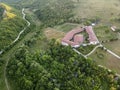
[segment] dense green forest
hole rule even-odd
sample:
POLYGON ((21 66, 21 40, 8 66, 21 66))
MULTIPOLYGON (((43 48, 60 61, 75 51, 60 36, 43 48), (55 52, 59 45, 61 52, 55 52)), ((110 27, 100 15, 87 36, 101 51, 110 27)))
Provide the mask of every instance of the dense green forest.
POLYGON ((6 20, 2 20, 0 23, 0 33, 1 31, 0 36, 0 49, 2 49, 9 45, 11 42, 12 44, 13 39, 14 41, 20 31, 23 29, 26 23, 21 19, 23 18, 17 17, 13 18, 15 19, 6 20))
MULTIPOLYGON (((21 12, 19 13, 17 12, 16 16, 12 18, 10 18, 8 19, 6 15, 3 17, 1 17, 0 24, 0 50, 3 49, 12 43, 13 39, 14 41, 20 31, 23 29, 26 24, 26 22, 22 19, 21 12)), ((15 13, 15 10, 14 10, 11 12, 12 11, 7 11, 7 15, 9 15, 9 17, 12 17, 12 15, 16 15, 12 13, 13 11, 15 13)), ((0 12, 2 12, 0 14, 2 14, 3 10, 2 8, 4 7, 0 8, 0 12)))
POLYGON ((74 5, 72 1, 68 0, 70 1, 59 0, 55 0, 57 1, 53 3, 48 3, 48 4, 43 7, 45 8, 39 8, 39 9, 35 11, 35 13, 38 17, 45 25, 49 26, 53 26, 58 24, 62 24, 68 21, 73 15, 73 11, 72 10, 74 9, 74 5))
POLYGON ((19 49, 15 51, 15 55, 11 58, 7 67, 7 74, 9 79, 14 82, 17 87, 17 89, 15 90, 117 90, 114 88, 118 88, 119 89, 120 82, 115 79, 116 77, 113 72, 110 72, 107 70, 97 66, 94 61, 90 59, 86 59, 80 55, 76 54, 71 48, 72 47, 65 47, 60 44, 55 42, 55 40, 53 40, 49 43, 49 47, 48 50, 44 51, 40 51, 33 54, 29 51, 27 46, 25 46, 18 48, 19 49))

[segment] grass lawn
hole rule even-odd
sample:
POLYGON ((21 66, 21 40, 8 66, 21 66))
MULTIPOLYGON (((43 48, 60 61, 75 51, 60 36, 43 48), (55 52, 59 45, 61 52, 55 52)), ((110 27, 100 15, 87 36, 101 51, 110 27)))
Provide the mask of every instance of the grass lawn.
POLYGON ((90 18, 99 17, 101 18, 101 22, 104 23, 109 23, 107 22, 111 23, 109 22, 111 18, 118 17, 119 17, 120 5, 119 6, 120 1, 118 0, 108 0, 110 1, 106 0, 78 0, 80 1, 76 3, 77 8, 75 8, 74 13, 75 13, 77 17, 84 18, 90 18))
POLYGON ((104 43, 105 48, 106 47, 115 53, 120 56, 120 40, 116 40, 118 41, 107 42, 109 43, 104 43))
POLYGON ((119 75, 120 73, 120 60, 115 57, 114 56, 110 54, 105 51, 104 51, 99 48, 93 53, 93 54, 88 57, 91 58, 94 60, 95 60, 95 61, 98 65, 102 65, 109 69, 110 69, 118 73, 119 75))
POLYGON ((113 39, 118 37, 118 34, 117 33, 112 31, 110 28, 110 26, 108 27, 109 26, 97 25, 93 28, 95 30, 93 31, 97 34, 96 35, 100 41, 104 41, 113 39))
POLYGON ((89 53, 94 49, 95 45, 90 45, 86 46, 81 46, 78 48, 76 49, 79 51, 83 54, 85 55, 89 53))

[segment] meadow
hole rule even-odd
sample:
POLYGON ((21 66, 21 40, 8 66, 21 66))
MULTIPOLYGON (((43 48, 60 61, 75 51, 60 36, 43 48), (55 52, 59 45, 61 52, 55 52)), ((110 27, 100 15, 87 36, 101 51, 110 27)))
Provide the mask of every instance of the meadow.
POLYGON ((119 74, 120 74, 120 60, 115 57, 114 56, 99 48, 93 53, 93 54, 88 57, 91 58, 99 65, 105 66, 106 68, 110 69, 119 74))

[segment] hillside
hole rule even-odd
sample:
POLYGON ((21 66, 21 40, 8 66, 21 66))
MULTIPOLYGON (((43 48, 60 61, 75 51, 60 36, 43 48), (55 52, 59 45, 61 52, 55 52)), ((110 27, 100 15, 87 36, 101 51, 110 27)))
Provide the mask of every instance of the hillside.
POLYGON ((10 45, 15 39, 21 30, 28 29, 29 32, 27 32, 20 37, 23 38, 19 40, 1 55, 0 60, 0 90, 120 90, 120 65, 119 67, 120 61, 120 27, 119 22, 120 24, 120 12, 119 14, 120 8, 120 0, 1 0, 6 3, 0 3, 0 13, 2 16, 0 22, 0 51, 10 45), (75 41, 75 37, 83 36, 83 41, 78 48, 74 48, 70 46, 61 45, 61 41, 71 30, 75 30, 82 27, 85 31, 75 34, 82 34, 78 36, 70 34, 73 36, 70 41, 75 41), (26 24, 22 17, 21 10, 25 10, 26 18, 29 25, 26 24), (100 42, 96 44, 91 44, 90 36, 92 39, 93 35, 100 42))
POLYGON ((62 24, 66 22, 81 24, 86 24, 87 22, 88 26, 90 23, 102 23, 104 25, 110 25, 108 26, 115 24, 117 26, 119 26, 119 24, 118 24, 120 16, 119 15, 120 6, 118 4, 120 1, 118 0, 112 0, 108 1, 104 0, 99 1, 97 0, 85 0, 87 1, 81 0, 66 0, 68 1, 60 0, 62 1, 56 0, 28 0, 30 1, 22 0, 18 1, 14 0, 11 1, 16 2, 14 1, 18 2, 14 5, 21 7, 21 6, 30 8, 33 13, 37 14, 38 18, 49 26, 53 26, 58 24, 62 24), (51 20, 52 18, 52 22, 51 20), (17 4, 18 3, 20 4, 17 4), (55 23, 57 24, 54 24, 55 23))
POLYGON ((57 43, 53 40, 49 43, 49 49, 46 51, 37 52, 33 54, 29 51, 27 46, 25 46, 18 48, 19 49, 15 51, 15 55, 11 58, 10 57, 10 61, 7 67, 7 71, 8 77, 16 88, 15 90, 69 90, 114 90, 119 89, 120 87, 117 86, 120 82, 119 82, 115 80, 116 76, 114 76, 114 73, 97 66, 94 61, 90 59, 86 59, 80 55, 79 55, 72 50, 71 47, 65 47, 57 43))
POLYGON ((0 50, 4 49, 6 47, 11 44, 13 40, 17 37, 18 33, 23 29, 26 24, 26 23, 22 18, 21 13, 15 13, 15 10, 11 7, 3 3, 0 3, 0 7, 4 9, 3 11, 3 15, 1 20, 0 23, 0 42, 1 40, 0 45, 0 50))

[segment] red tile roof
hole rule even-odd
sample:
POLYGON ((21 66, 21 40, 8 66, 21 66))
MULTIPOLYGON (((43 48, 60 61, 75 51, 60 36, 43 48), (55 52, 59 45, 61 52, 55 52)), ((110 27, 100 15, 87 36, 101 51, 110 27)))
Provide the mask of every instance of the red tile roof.
POLYGON ((77 28, 75 29, 74 29, 67 33, 63 39, 62 38, 62 42, 66 43, 74 47, 75 46, 77 45, 78 47, 80 44, 80 42, 83 42, 83 36, 77 36, 75 35, 83 31, 83 29, 81 28, 77 28), (72 40, 73 38, 73 42, 72 40))
POLYGON ((89 41, 92 42, 98 42, 98 40, 92 28, 92 26, 88 26, 86 27, 85 27, 87 34, 88 32, 89 37, 89 41))
MULTIPOLYGON (((71 45, 73 47, 79 47, 82 42, 83 44, 84 39, 83 35, 78 34, 83 31, 84 31, 84 28, 79 28, 81 27, 74 29, 67 33, 63 39, 62 40, 62 44, 65 45, 71 45)), ((87 26, 85 27, 87 34, 88 32, 89 37, 89 41, 91 44, 95 44, 99 43, 99 42, 92 28, 92 26, 87 26)))

